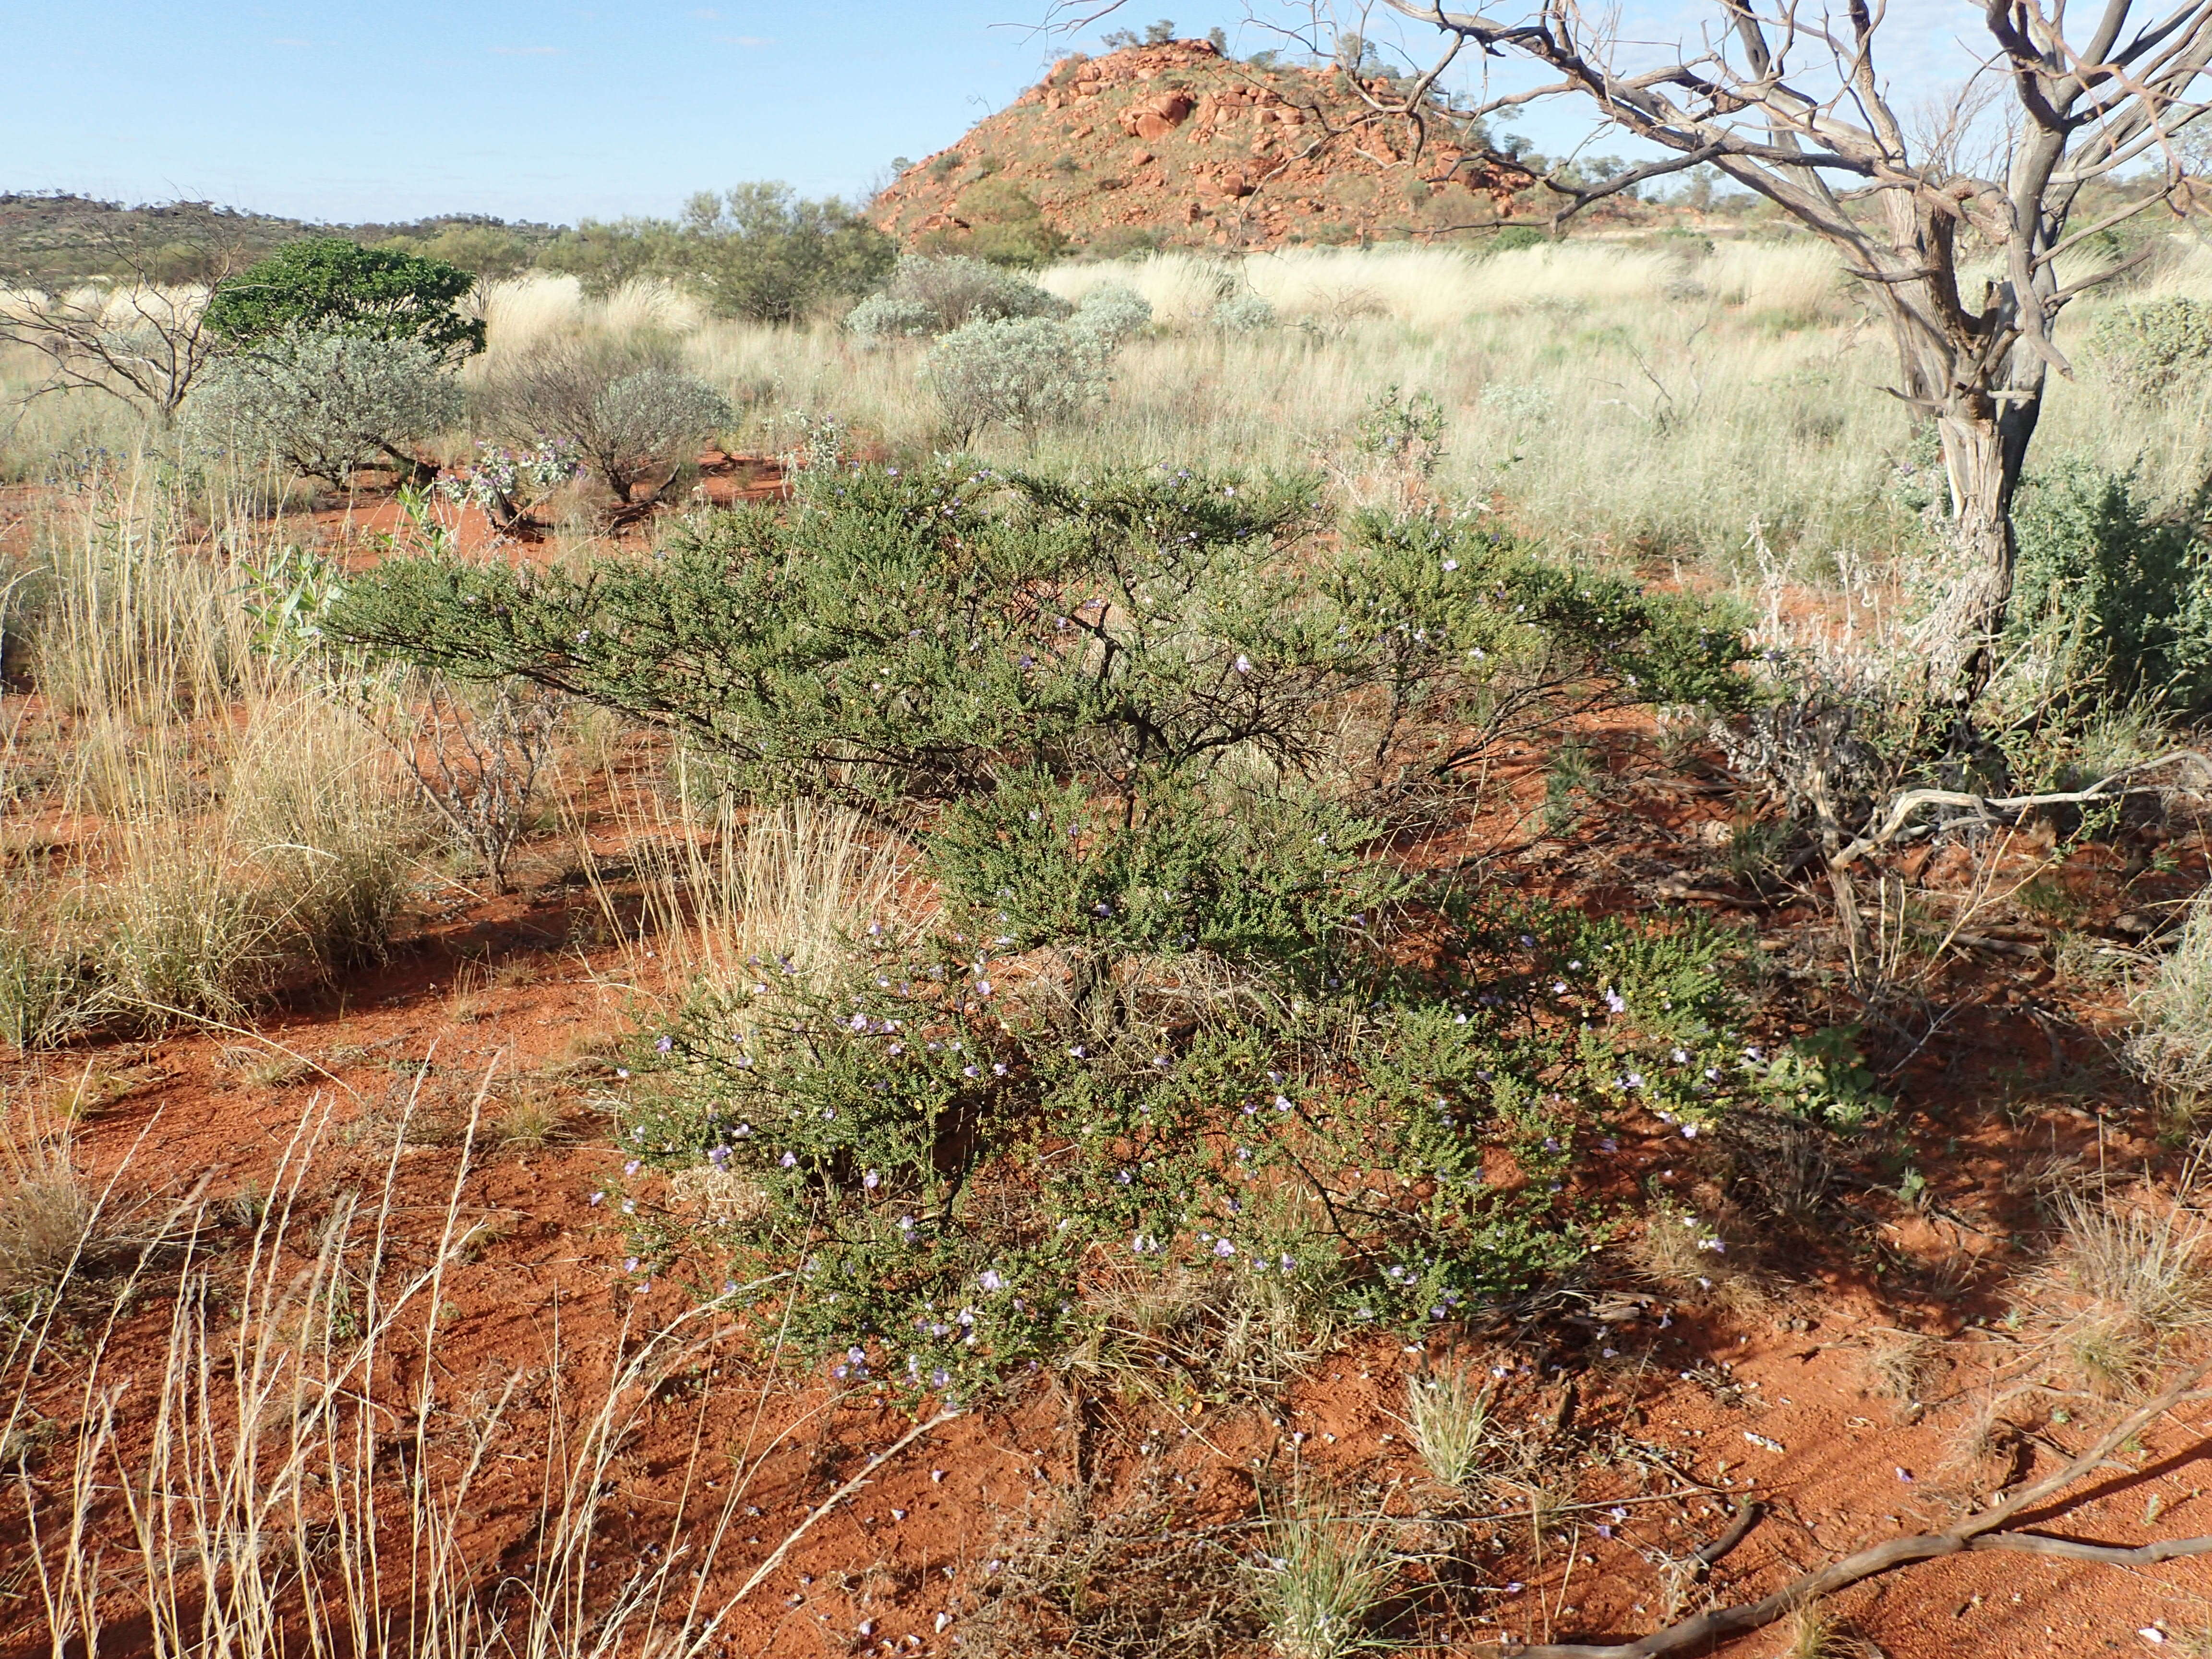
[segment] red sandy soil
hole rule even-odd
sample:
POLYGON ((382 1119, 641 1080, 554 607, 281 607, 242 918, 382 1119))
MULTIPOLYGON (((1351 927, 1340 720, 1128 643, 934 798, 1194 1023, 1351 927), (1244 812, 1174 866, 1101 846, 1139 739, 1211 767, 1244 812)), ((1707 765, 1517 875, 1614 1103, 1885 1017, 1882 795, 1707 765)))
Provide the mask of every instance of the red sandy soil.
MULTIPOLYGON (((1445 1652, 1478 1653, 1485 1638, 1632 1637, 1659 1622, 1658 1580, 1645 1552, 1683 1553, 1727 1528, 1726 1506, 1756 1495, 1771 1512, 1698 1592, 1732 1603, 1881 1535, 1947 1525, 1998 1481, 2056 1468, 2053 1445, 2078 1450, 2117 1408, 2095 1403, 2017 1442, 2014 1468, 1959 1468, 1959 1429, 1975 1384, 2018 1362, 1998 1280, 2028 1262, 2030 1161, 2131 1170, 2160 1160, 2143 1101, 2105 1057, 2119 1012, 2114 993, 2057 981, 2039 925, 1993 912, 1976 925, 2021 950, 1954 950, 1936 994, 1954 1015, 1890 1087, 1915 1111, 1916 1160, 1930 1188, 1917 1206, 1874 1187, 1848 1194, 1858 1237, 1744 1239, 1750 1258, 1711 1298, 1660 1295, 1520 1336, 1456 1329, 1416 1346, 1356 1340, 1292 1382, 1276 1407, 1149 1405, 1101 1391, 1074 1412, 1056 1382, 960 1417, 915 1443, 813 1528, 725 1626, 729 1655, 950 1654, 1032 1521, 1085 1481, 1110 1494, 1162 1483, 1188 1525, 1233 1523, 1295 1471, 1378 1501, 1417 1537, 1450 1506, 1424 1475, 1401 1421, 1408 1375, 1455 1358, 1499 1366, 1498 1420, 1592 1465, 1538 1553, 1511 1518, 1476 1525, 1443 1571, 1479 1588, 1445 1652), (1866 1354, 1891 1329, 1945 1339, 1924 1409, 1871 1395, 1866 1354)), ((155 1191, 269 1192, 286 1145, 315 1097, 331 1105, 334 1133, 387 1106, 402 1062, 432 1061, 425 1091, 464 1097, 479 1078, 568 1063, 569 1144, 484 1157, 462 1183, 462 1213, 500 1218, 500 1235, 451 1277, 438 1360, 450 1401, 526 1377, 517 1422, 542 1423, 546 1390, 604 1369, 641 1323, 690 1305, 681 1286, 634 1283, 619 1227, 590 1196, 617 1159, 589 1097, 636 1005, 568 841, 550 835, 533 848, 510 897, 442 890, 385 969, 294 999, 244 1035, 221 1030, 17 1059, 0 1066, 0 1086, 84 1099, 81 1152, 91 1172, 155 1191), (241 1081, 234 1050, 271 1044, 308 1056, 336 1075, 258 1089, 241 1081), (464 959, 533 965, 508 985, 453 994, 464 959)), ((729 1455, 758 1455, 707 1597, 730 1592, 823 1498, 905 1431, 909 1419, 824 1377, 764 1378, 734 1328, 713 1354, 720 1393, 665 1389, 622 1461, 605 1571, 667 1544, 687 1466, 693 1517, 726 1499, 729 1455)), ((1607 907, 1650 908, 1656 896, 1750 927, 1783 970, 1811 977, 1833 954, 1833 930, 1802 894, 1760 895, 1712 872, 1708 826, 1721 822, 1723 791, 1657 765, 1649 728, 1624 721, 1596 731, 1611 769, 1607 799, 1563 837, 1536 833, 1542 756, 1516 757, 1500 780, 1509 807, 1407 854, 1439 863, 1480 854, 1497 879, 1607 907)), ((2212 1626, 2212 1561, 2132 1569, 1981 1554, 1913 1568, 1844 1594, 1835 1607, 1893 1659, 2008 1659, 2142 1650, 2212 1626)), ((2189 825, 2146 826, 2062 856, 2036 835, 1904 860, 1905 879, 1938 898, 1996 869, 2008 884, 2042 866, 2085 908, 2084 930, 2120 941, 2205 880, 2206 835, 2189 825)), ((2212 1531, 2211 1416, 2199 1401, 2141 1437, 2046 1531, 2113 1543, 2212 1531)), ((1593 1188, 1624 1193, 1643 1182, 1702 1208, 1716 1198, 1714 1153, 1653 1122, 1589 1174, 1593 1188)), ((499 1464, 471 1512, 479 1559, 517 1559, 538 1497, 533 1465, 499 1464)), ((460 1154, 434 1144, 401 1155, 401 1205, 434 1236, 460 1154)), ((123 1328, 121 1372, 138 1343, 155 1364, 167 1317, 158 1309, 123 1328)), ((40 1402, 67 1430, 84 1405, 63 1367, 40 1402)), ((390 524, 388 507, 359 507, 329 525, 356 534, 390 524)), ((0 1648, 29 1652, 21 1604, 0 1613, 0 1648)), ((603 818, 592 846, 617 889, 621 845, 603 818)), ((1784 1650, 1773 1629, 1720 1650, 1747 1659, 1784 1650)), ((0 1524, 0 1552, 21 1550, 20 1518, 0 1524)))

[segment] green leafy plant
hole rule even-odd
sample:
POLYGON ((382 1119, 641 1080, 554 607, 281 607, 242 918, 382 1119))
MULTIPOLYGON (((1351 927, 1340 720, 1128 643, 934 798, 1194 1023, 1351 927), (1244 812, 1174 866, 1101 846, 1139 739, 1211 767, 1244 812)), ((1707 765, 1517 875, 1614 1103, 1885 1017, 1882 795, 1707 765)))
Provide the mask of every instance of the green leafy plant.
POLYGON ((477 411, 482 422, 518 447, 528 469, 550 473, 569 456, 587 464, 620 502, 629 503, 644 481, 664 467, 674 477, 705 441, 733 419, 728 402, 716 391, 681 372, 674 343, 654 334, 586 331, 548 342, 501 366, 478 393, 477 411))
POLYGON ((896 258, 896 244, 857 210, 836 198, 802 200, 781 183, 741 184, 721 195, 705 191, 690 198, 669 256, 717 314, 766 322, 789 322, 825 301, 861 294, 880 280, 896 258))
POLYGON ((922 366, 922 378, 939 402, 950 436, 963 445, 989 427, 1002 425, 1026 433, 1073 419, 1104 392, 1104 359, 1109 348, 1096 337, 1043 317, 972 321, 943 336, 933 344, 922 366))
POLYGON ((1660 1111, 1692 1133, 1723 1108, 1739 1077, 1724 936, 1687 923, 1644 928, 1494 900, 1379 856, 1386 823, 1323 788, 1348 707, 1447 725, 1498 692, 1487 642, 1522 665, 1560 657, 1553 687, 1595 684, 1609 647, 1651 674, 1652 637, 1714 619, 1592 589, 1446 526, 1368 524, 1346 541, 1320 538, 1312 481, 1135 468, 1083 478, 868 468, 801 476, 792 511, 702 515, 648 557, 606 558, 568 572, 430 557, 388 559, 350 584, 327 622, 334 635, 466 681, 530 680, 679 731, 741 797, 845 801, 909 836, 941 910, 919 932, 884 917, 834 951, 757 945, 743 970, 715 975, 639 1043, 623 1130, 630 1169, 615 1195, 636 1228, 638 1272, 685 1264, 707 1292, 776 1300, 787 1341, 901 1395, 963 1394, 1099 1335, 1113 1289, 1188 1275, 1222 1309, 1269 1297, 1318 1320, 1427 1326, 1513 1298, 1585 1255, 1573 1146, 1626 1109, 1660 1111), (653 1182, 704 1170, 737 1193, 702 1234, 653 1182))
POLYGON ((1446 422, 1442 405, 1431 393, 1419 390, 1407 397, 1395 383, 1370 399, 1359 417, 1354 440, 1358 451, 1412 477, 1427 477, 1443 458, 1443 441, 1446 422))
POLYGON ((389 248, 366 246, 342 238, 321 237, 290 243, 219 284, 205 307, 208 330, 238 348, 296 331, 348 334, 391 341, 412 341, 447 362, 483 349, 486 324, 460 313, 458 304, 476 287, 476 276, 452 264, 389 248))
POLYGON ((960 255, 901 257, 885 287, 847 314, 845 327, 865 338, 931 337, 944 334, 974 321, 1024 317, 1065 318, 1072 310, 1066 301, 1026 279, 981 259, 960 255))
POLYGON ((2203 374, 2212 363, 2212 305, 2186 298, 2174 297, 2143 303, 2118 306, 2100 318, 2090 333, 2090 350, 2130 399, 2153 404, 2203 374))

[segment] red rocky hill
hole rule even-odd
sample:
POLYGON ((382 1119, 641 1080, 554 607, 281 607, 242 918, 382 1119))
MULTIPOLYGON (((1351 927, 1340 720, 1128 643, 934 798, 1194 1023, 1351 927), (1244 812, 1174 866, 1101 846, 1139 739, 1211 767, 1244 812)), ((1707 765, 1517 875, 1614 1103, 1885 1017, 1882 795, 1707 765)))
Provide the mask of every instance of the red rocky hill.
POLYGON ((1206 40, 1181 40, 1060 61, 1044 81, 972 129, 956 144, 908 169, 875 202, 876 222, 908 243, 952 246, 1015 216, 1041 211, 1043 222, 1077 246, 1108 254, 1151 246, 1264 247, 1292 241, 1339 243, 1442 235, 1502 216, 1528 177, 1431 137, 1415 155, 1403 119, 1376 118, 1339 70, 1261 66, 1224 57, 1206 40))

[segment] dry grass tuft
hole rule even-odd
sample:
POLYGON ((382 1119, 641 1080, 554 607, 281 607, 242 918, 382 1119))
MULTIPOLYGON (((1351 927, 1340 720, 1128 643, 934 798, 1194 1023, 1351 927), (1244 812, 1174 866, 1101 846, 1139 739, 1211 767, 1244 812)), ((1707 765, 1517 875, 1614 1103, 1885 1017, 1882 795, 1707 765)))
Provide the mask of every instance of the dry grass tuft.
POLYGON ((1944 1364, 1942 1340, 1925 1333, 1883 1328, 1873 1334, 1863 1353, 1866 1392, 1893 1402, 1900 1419, 1917 1414, 1929 1384, 1942 1374, 1944 1364))
POLYGON ((1466 1369, 1458 1369, 1442 1375, 1407 1376, 1406 1421, 1414 1443, 1433 1478, 1455 1491, 1465 1491, 1480 1477, 1496 1449, 1496 1437, 1490 1410, 1493 1390, 1487 1378, 1478 1383, 1466 1369))
POLYGON ((2133 1395, 2148 1382, 2176 1342, 2212 1324, 2212 1224, 2167 1195, 2142 1189, 2118 1194, 2077 1189, 2059 1194, 2051 1209, 2058 1236, 2045 1265, 2028 1280, 2022 1299, 2028 1325, 2055 1362, 2094 1391, 2113 1396, 2133 1395))
POLYGON ((1399 1564, 1389 1544, 1385 1522, 1344 1517, 1309 1493, 1297 1510, 1273 1522, 1266 1544, 1267 1560, 1255 1571, 1257 1599, 1281 1659, 1341 1659, 1393 1645, 1374 1628, 1376 1616, 1398 1578, 1399 1564))

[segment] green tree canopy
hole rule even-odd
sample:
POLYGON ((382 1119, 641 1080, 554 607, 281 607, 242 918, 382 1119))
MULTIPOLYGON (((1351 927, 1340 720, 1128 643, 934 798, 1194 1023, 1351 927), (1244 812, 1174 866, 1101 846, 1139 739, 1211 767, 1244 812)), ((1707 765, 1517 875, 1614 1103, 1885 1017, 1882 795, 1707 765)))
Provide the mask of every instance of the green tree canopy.
POLYGON ((220 285, 208 304, 205 320, 209 331, 240 346, 296 330, 353 334, 384 339, 416 341, 446 358, 468 356, 485 347, 485 323, 459 314, 457 305, 477 284, 474 275, 443 261, 330 236, 289 244, 220 285))
POLYGON ((703 191, 686 204, 678 260, 693 284, 718 314, 770 322, 790 321, 822 300, 857 297, 876 285, 891 270, 898 251, 893 240, 868 222, 859 210, 834 198, 816 201, 799 199, 783 184, 756 182, 738 185, 720 196, 703 191))

